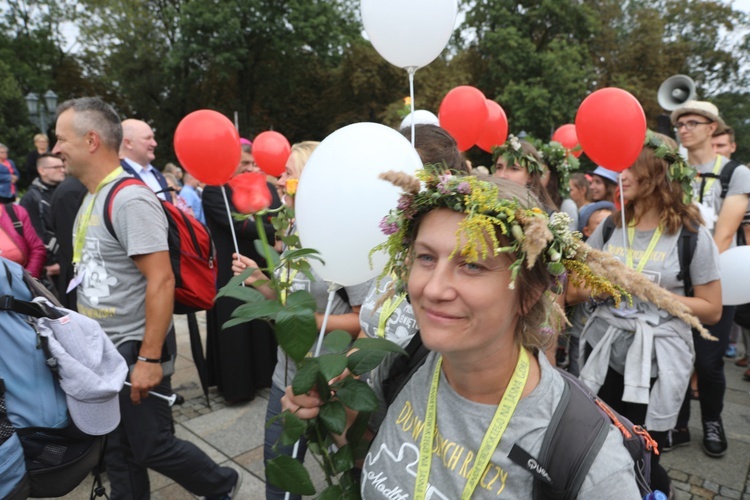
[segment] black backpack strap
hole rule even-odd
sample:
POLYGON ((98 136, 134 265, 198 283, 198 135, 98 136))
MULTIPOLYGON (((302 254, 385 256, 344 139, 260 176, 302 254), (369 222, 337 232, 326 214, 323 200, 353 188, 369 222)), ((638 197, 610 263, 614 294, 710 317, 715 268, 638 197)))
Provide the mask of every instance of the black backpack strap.
POLYGON ((602 223, 603 227, 602 234, 602 247, 604 247, 611 237, 613 232, 615 228, 615 224, 612 215, 609 215, 602 223))
MULTIPOLYGON (((734 160, 730 160, 721 171, 720 180, 722 188, 721 195, 722 199, 726 197, 733 173, 739 167, 747 167, 739 161, 734 160)), ((739 246, 743 246, 747 244, 743 225, 741 223, 736 234, 736 244, 739 246)))
POLYGON ((720 173, 719 179, 721 184, 721 197, 722 199, 726 197, 729 187, 730 182, 734 172, 737 168, 744 165, 738 161, 734 160, 730 160, 723 168, 720 173))
POLYGON ((13 203, 5 203, 4 206, 11 220, 16 231, 22 238, 24 237, 23 230, 23 223, 19 219, 16 213, 14 208, 13 203))
POLYGON ((420 332, 418 330, 405 349, 407 354, 404 356, 399 356, 392 365, 387 377, 383 382, 383 390, 387 404, 390 406, 400 392, 413 375, 424 363, 429 351, 424 345, 421 340, 420 332))
POLYGON ((690 272, 690 267, 697 245, 698 233, 691 231, 684 225, 680 232, 678 243, 678 252, 679 266, 680 270, 677 279, 683 281, 684 293, 685 297, 692 297, 694 293, 690 272))
POLYGON ((575 499, 592 464, 601 449, 609 431, 609 419, 598 409, 591 396, 571 374, 558 369, 565 382, 563 395, 553 415, 544 437, 538 461, 545 469, 551 482, 544 481, 535 474, 533 492, 533 499, 575 499))

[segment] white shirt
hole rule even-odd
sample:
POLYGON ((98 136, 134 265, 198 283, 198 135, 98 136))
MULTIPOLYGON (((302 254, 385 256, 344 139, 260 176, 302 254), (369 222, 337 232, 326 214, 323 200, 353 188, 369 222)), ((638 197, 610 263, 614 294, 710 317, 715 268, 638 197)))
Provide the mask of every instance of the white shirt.
MULTIPOLYGON (((154 167, 150 164, 144 167, 125 157, 124 161, 128 163, 142 180, 156 193, 163 189, 153 172, 154 167)), ((157 196, 163 200, 167 199, 164 193, 158 193, 157 196)))

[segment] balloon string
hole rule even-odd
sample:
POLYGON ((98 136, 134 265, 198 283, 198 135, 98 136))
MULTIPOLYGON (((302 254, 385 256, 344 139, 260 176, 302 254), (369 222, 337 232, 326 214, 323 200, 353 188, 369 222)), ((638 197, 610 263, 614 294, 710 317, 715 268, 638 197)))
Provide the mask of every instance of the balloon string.
POLYGON ((621 212, 621 217, 623 233, 623 247, 627 253, 629 251, 628 246, 628 242, 626 232, 625 230, 626 226, 624 210, 625 207, 623 190, 622 181, 621 175, 618 175, 619 192, 621 212))
MULTIPOLYGON (((221 190, 223 197, 228 218, 229 225, 236 254, 239 256, 240 254, 236 235, 234 225, 234 221, 231 214, 231 211, 226 193, 225 186, 221 185, 221 190)), ((244 281, 242 285, 244 288, 244 281)))
POLYGON ((414 90, 414 74, 417 68, 411 67, 408 70, 410 90, 411 119, 411 143, 414 148, 415 146, 415 113, 414 90))

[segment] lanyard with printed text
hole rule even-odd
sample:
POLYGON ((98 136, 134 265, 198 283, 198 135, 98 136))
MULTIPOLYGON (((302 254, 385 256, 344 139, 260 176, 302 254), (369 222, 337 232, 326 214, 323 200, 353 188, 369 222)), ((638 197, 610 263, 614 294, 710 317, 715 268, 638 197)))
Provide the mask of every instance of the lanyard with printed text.
POLYGON ((90 219, 92 214, 95 201, 98 194, 103 187, 115 180, 118 176, 124 172, 123 167, 118 167, 109 174, 99 183, 89 204, 81 216, 75 234, 74 241, 73 264, 76 265, 80 263, 85 242, 85 238, 90 219))
MULTIPOLYGON (((472 468, 460 499, 465 500, 470 499, 480 479, 488 465, 517 406, 526 383, 529 372, 529 359, 526 350, 521 346, 518 360, 511 379, 479 448, 472 468)), ((420 444, 420 453, 413 499, 423 500, 426 496, 429 475, 432 461, 434 436, 436 429, 438 385, 441 371, 442 357, 438 357, 429 393, 424 424, 420 444)))
POLYGON ((385 338, 385 327, 388 320, 405 298, 406 294, 401 294, 395 297, 390 297, 383 303, 379 317, 377 332, 377 336, 381 338, 385 338))
POLYGON ((633 248, 632 250, 635 234, 635 226, 628 226, 628 236, 629 242, 627 252, 627 265, 638 272, 642 272, 644 268, 655 248, 662 234, 661 228, 657 227, 646 250, 641 258, 637 267, 634 267, 633 256, 633 248))

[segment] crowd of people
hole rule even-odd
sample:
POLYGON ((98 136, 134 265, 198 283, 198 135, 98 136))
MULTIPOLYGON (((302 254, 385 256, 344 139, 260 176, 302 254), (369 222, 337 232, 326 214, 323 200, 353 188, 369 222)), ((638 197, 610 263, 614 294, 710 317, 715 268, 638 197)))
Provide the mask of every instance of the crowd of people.
MULTIPOLYGON (((497 146, 486 175, 471 168, 448 133, 436 125, 416 125, 414 143, 425 168, 419 180, 391 173, 384 177, 405 191, 398 208, 387 215, 389 263, 382 277, 348 287, 335 295, 325 331, 344 330, 353 338, 381 336, 405 347, 417 338, 431 353, 389 404, 382 385, 394 360, 390 358, 365 377, 382 404, 369 421, 373 441, 362 465, 362 495, 367 498, 385 497, 394 486, 423 498, 427 489, 446 498, 495 496, 531 497, 535 477, 507 456, 515 446, 534 457, 566 385, 554 365, 573 374, 622 415, 647 429, 663 452, 689 443, 690 399, 699 399, 703 449, 709 457, 720 458, 729 448, 722 418, 725 385, 724 356, 736 356, 736 342, 745 339, 745 355, 736 362, 747 367, 750 330, 741 326, 742 307, 722 306, 718 254, 746 242, 750 224, 750 169, 740 165, 727 180, 721 176, 736 148, 733 134, 712 103, 691 100, 672 112, 671 119, 686 159, 671 137, 649 132, 637 161, 620 173, 598 166, 589 172, 577 171, 573 155, 512 136, 497 146), (434 435, 473 456, 480 475, 494 466, 502 480, 496 484, 478 479, 449 459, 431 459, 434 435), (425 427, 419 438, 402 425, 405 411, 425 427), (511 416, 499 425, 500 410, 511 416)), ((164 474, 194 494, 210 498, 233 498, 242 474, 216 464, 198 448, 173 436, 170 408, 147 391, 170 393, 176 346, 172 321, 174 280, 167 251, 167 223, 158 198, 171 203, 208 226, 216 248, 218 275, 217 290, 248 268, 266 267, 254 243, 260 237, 255 221, 228 219, 223 188, 233 212, 231 186, 206 186, 173 163, 160 170, 154 166, 156 143, 150 124, 138 119, 121 120, 111 107, 96 97, 65 101, 58 109, 53 150, 46 135, 38 134, 21 173, 0 143, 0 256, 18 262, 56 294, 63 304, 98 320, 132 369, 120 396, 121 425, 109 436, 105 458, 113 498, 149 498, 148 468, 164 474), (146 184, 126 187, 114 198, 111 234, 99 217, 112 184, 131 175, 146 184)), ((207 313, 207 377, 230 405, 251 401, 260 388, 271 387, 266 419, 264 460, 294 453, 291 446, 280 445, 283 408, 305 419, 316 415, 322 400, 315 391, 297 396, 289 387, 298 367, 277 347, 272 325, 260 319, 223 329, 241 301, 221 296, 207 313)), ((630 458, 614 425, 579 488, 583 499, 622 491, 620 498, 640 498, 630 458)), ((273 207, 293 207, 297 182, 318 142, 294 143, 283 176, 267 178, 273 207)), ((328 284, 314 274, 279 275, 275 277, 315 297, 318 329, 329 299, 328 284)), ((235 175, 258 170, 249 140, 243 139, 235 175)), ((650 480, 653 488, 672 494, 671 481, 654 454, 650 480)), ((268 298, 278 299, 260 270, 245 280, 268 298)), ((268 482, 266 498, 283 498, 286 493, 268 482)), ((262 221, 266 239, 273 242, 276 233, 270 220, 262 221)), ((307 449, 302 441, 295 456, 303 461, 307 449)), ((411 140, 411 127, 401 131, 411 140)))

